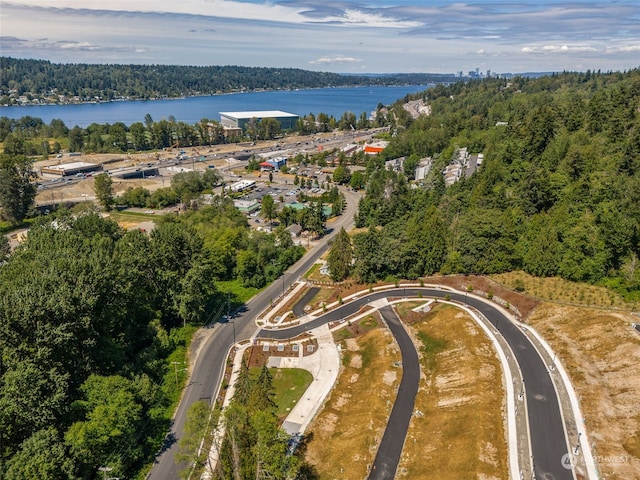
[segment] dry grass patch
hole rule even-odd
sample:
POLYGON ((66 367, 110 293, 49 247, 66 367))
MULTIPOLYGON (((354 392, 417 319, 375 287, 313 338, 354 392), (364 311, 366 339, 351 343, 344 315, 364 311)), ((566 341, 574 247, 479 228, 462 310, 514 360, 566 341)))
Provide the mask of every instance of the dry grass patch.
POLYGON ((420 413, 414 416, 411 422, 399 468, 399 474, 411 479, 423 479, 458 480, 463 478, 501 479, 508 478, 507 449, 503 419, 504 390, 500 363, 488 338, 467 314, 451 306, 440 305, 411 325, 416 342, 420 346, 423 374, 415 407, 420 413))
POLYGON ((334 478, 360 480, 366 477, 368 467, 373 461, 392 406, 395 400, 395 391, 400 379, 400 370, 392 364, 400 360, 400 353, 391 334, 385 329, 374 329, 357 338, 350 338, 341 343, 343 351, 343 367, 335 387, 324 408, 311 425, 309 431, 313 435, 308 447, 306 459, 317 468, 321 478, 332 479, 334 478))
POLYGON ((640 361, 640 335, 631 328, 630 324, 638 319, 629 315, 601 310, 543 303, 531 316, 529 321, 551 345, 569 374, 579 397, 590 440, 595 446, 594 452, 602 478, 636 479, 640 470, 640 411, 638 407, 640 396, 640 377, 637 372, 640 361))
POLYGON ((542 299, 572 304, 604 307, 629 308, 623 297, 605 287, 573 282, 558 277, 542 278, 533 276, 521 271, 517 271, 490 276, 494 280, 510 288, 519 290, 526 294, 542 299))

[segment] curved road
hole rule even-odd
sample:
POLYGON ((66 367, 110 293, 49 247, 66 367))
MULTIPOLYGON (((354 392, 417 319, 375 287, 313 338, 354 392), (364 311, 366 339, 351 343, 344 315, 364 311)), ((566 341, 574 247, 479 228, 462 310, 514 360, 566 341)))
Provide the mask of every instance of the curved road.
MULTIPOLYGON (((326 323, 343 319, 355 313, 364 305, 374 300, 389 297, 427 297, 443 298, 448 295, 450 299, 473 307, 488 319, 501 334, 509 345, 521 370, 525 386, 531 445, 535 478, 547 480, 574 480, 573 472, 562 465, 562 457, 568 453, 567 438, 556 392, 547 367, 536 350, 521 330, 514 324, 497 308, 479 299, 455 292, 425 287, 409 287, 389 289, 364 295, 304 324, 285 329, 273 330, 260 330, 256 336, 263 338, 283 340, 295 337, 306 331, 326 323)), ((406 430, 393 439, 397 443, 404 443, 406 430)), ((392 479, 394 475, 374 478, 378 479, 392 479)))
POLYGON ((402 325, 400 320, 391 306, 385 306, 379 311, 396 340, 400 349, 403 367, 401 380, 394 405, 391 412, 368 479, 373 480, 385 480, 394 478, 404 445, 407 431, 413 414, 415 399, 419 389, 420 373, 420 367, 418 355, 414 343, 402 325))
POLYGON ((176 465, 175 456, 178 451, 178 442, 183 432, 187 411, 192 404, 200 400, 205 400, 212 404, 218 391, 224 371, 227 355, 234 341, 249 340, 256 331, 255 318, 283 293, 283 285, 287 282, 291 284, 306 272, 328 248, 329 242, 341 227, 348 229, 352 224, 360 195, 346 190, 347 206, 342 215, 329 225, 334 230, 324 238, 322 243, 312 249, 286 272, 282 281, 274 282, 246 303, 246 309, 238 314, 233 320, 225 324, 215 324, 213 332, 201 347, 193 366, 191 375, 175 414, 170 430, 147 478, 149 480, 178 480, 184 465, 176 465))

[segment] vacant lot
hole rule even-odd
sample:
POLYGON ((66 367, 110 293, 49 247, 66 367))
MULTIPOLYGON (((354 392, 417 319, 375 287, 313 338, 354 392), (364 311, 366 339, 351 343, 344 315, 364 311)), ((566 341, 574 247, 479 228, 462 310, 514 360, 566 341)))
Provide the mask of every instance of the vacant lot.
POLYGON ((399 468, 399 474, 409 479, 427 479, 456 480, 464 478, 503 479, 508 477, 507 447, 503 422, 504 392, 501 365, 489 340, 484 333, 468 315, 455 307, 439 305, 432 312, 425 314, 412 314, 411 330, 421 353, 422 375, 421 385, 399 468))
POLYGON ((591 443, 595 446, 593 450, 602 478, 638 479, 640 470, 640 376, 637 371, 640 360, 640 335, 631 328, 631 323, 639 320, 631 315, 599 309, 584 308, 546 303, 537 308, 528 320, 552 346, 564 366, 568 371, 580 399, 582 411, 591 443))
POLYGON ((375 329, 359 337, 346 339, 341 344, 343 348, 343 368, 339 376, 337 384, 323 409, 310 426, 309 432, 312 437, 307 452, 307 460, 316 466, 321 478, 331 479, 335 478, 361 480, 366 477, 369 466, 373 460, 395 398, 395 392, 401 376, 401 368, 394 363, 400 360, 399 351, 390 333, 384 329, 375 329))

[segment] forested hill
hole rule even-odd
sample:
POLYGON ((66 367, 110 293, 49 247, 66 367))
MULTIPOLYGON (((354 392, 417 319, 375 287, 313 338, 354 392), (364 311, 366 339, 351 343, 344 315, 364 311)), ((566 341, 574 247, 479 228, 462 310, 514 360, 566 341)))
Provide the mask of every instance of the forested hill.
POLYGON ((68 97, 79 97, 83 100, 110 100, 120 98, 137 98, 144 99, 247 91, 368 85, 422 84, 455 81, 454 75, 430 74, 401 74, 385 76, 355 76, 290 68, 275 68, 232 66, 123 65, 91 64, 56 64, 49 61, 0 57, 0 96, 8 96, 13 89, 19 95, 27 94, 36 95, 42 98, 51 98, 51 92, 68 97))
POLYGON ((421 99, 430 106, 430 114, 413 119, 400 103, 393 108, 398 122, 396 134, 380 159, 370 162, 366 197, 361 202, 357 219, 358 226, 376 227, 354 236, 356 277, 368 282, 384 277, 411 278, 434 273, 495 273, 521 269, 538 276, 559 276, 572 280, 607 284, 626 295, 640 297, 640 70, 623 73, 566 73, 537 79, 515 78, 509 81, 496 79, 436 87, 403 101, 421 99), (484 153, 484 161, 475 173, 446 187, 442 172, 456 157, 456 150, 465 146, 470 154, 484 153), (431 156, 434 164, 426 178, 411 188, 406 178, 412 179, 417 162, 431 156), (405 157, 403 174, 386 170, 382 161, 405 157))

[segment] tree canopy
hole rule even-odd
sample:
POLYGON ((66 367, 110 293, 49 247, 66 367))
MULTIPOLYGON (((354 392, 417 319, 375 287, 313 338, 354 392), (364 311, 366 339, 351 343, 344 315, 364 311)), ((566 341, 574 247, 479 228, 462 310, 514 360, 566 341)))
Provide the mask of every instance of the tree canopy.
MULTIPOLYGON (((562 73, 539 78, 490 79, 437 86, 408 98, 430 104, 430 114, 414 118, 396 114, 397 122, 404 122, 382 154, 369 160, 365 171, 366 195, 360 203, 355 223, 370 230, 354 236, 355 275, 366 282, 391 275, 410 278, 435 273, 494 273, 520 269, 541 276, 560 276, 571 280, 609 284, 625 295, 639 296, 640 280, 632 266, 640 251, 640 206, 635 192, 640 191, 640 71, 634 70, 624 73, 562 73), (482 164, 475 173, 445 187, 442 172, 460 147, 485 156, 482 164), (432 169, 418 188, 409 188, 406 169, 412 175, 417 159, 432 157, 432 169), (402 157, 411 161, 402 173, 384 169, 384 161, 402 157)), ((394 112, 401 112, 405 99, 393 106, 394 112)))

